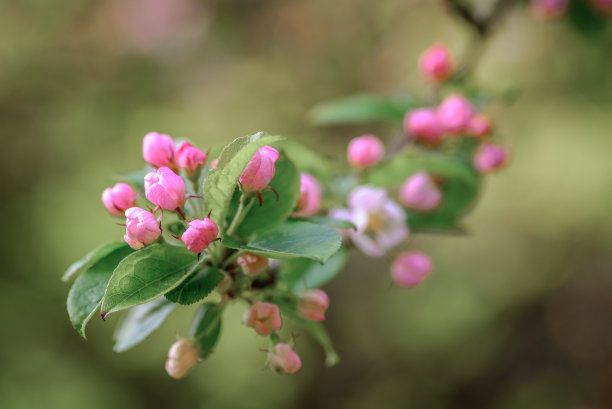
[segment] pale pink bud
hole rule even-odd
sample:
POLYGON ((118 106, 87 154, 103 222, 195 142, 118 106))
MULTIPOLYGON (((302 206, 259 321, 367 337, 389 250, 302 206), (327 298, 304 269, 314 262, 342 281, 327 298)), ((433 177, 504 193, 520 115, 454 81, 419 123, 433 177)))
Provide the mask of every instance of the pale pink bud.
POLYGON ((375 165, 380 162, 385 152, 385 148, 381 140, 375 136, 370 134, 367 134, 351 140, 348 145, 347 155, 349 163, 355 167, 361 169, 368 168, 375 165))
POLYGON ((439 206, 442 198, 441 192, 436 184, 428 174, 424 172, 418 172, 409 177, 403 184, 400 189, 400 201, 407 207, 419 210, 432 210, 439 206))
POLYGON ((453 71, 453 62, 449 51, 445 45, 441 43, 436 43, 421 54, 419 62, 419 66, 421 74, 426 80, 436 83, 440 83, 449 77, 453 71))
POLYGON ((301 368, 302 364, 299 355, 293 350, 289 344, 285 343, 280 343, 275 345, 269 356, 269 366, 278 374, 296 374, 301 368))
POLYGON ((402 252, 395 259, 391 267, 391 275, 394 282, 403 287, 411 287, 419 285, 432 270, 432 263, 429 257, 422 252, 418 251, 402 252))
POLYGON ((263 146, 254 154, 241 175, 239 181, 243 189, 248 192, 260 191, 267 187, 270 182, 273 178, 275 173, 275 163, 279 158, 279 152, 275 149, 269 146, 263 146))
POLYGON ((323 192, 321 186, 314 177, 306 173, 301 173, 300 178, 300 196, 297 203, 297 211, 292 215, 300 217, 306 217, 311 216, 320 210, 323 192))
POLYGON ((483 114, 478 114, 472 117, 468 125, 468 133, 473 136, 482 138, 487 136, 491 133, 492 129, 492 124, 490 119, 487 115, 483 114))
POLYGON ((211 242, 217 238, 219 230, 217 224, 209 218, 207 217, 203 220, 197 219, 189 222, 188 227, 182 235, 181 239, 185 244, 188 250, 198 254, 208 247, 211 242))
POLYGON ((612 13, 612 0, 591 0, 591 2, 596 9, 604 13, 612 13))
POLYGON ((470 121, 475 114, 475 110, 471 103, 461 95, 453 94, 446 98, 439 107, 437 113, 437 117, 439 122, 445 131, 452 134, 460 134, 466 132, 470 121))
POLYGON ((404 129, 406 134, 411 135, 420 140, 429 144, 438 144, 441 140, 442 135, 444 131, 437 118, 437 111, 433 108, 421 108, 406 112, 404 119, 404 129))
POLYGON ((545 20, 556 19, 560 18, 565 14, 568 2, 567 0, 531 0, 530 7, 531 14, 537 19, 541 20, 545 20))
POLYGON ((301 295, 297 306, 298 312, 304 318, 315 321, 325 321, 325 313, 329 306, 329 298, 325 292, 316 288, 315 290, 311 290, 301 295))
POLYGON ((156 167, 172 167, 174 159, 174 143, 170 136, 165 134, 161 134, 154 132, 146 134, 143 140, 143 157, 147 162, 156 167))
POLYGON ((282 327, 282 322, 279 308, 277 305, 265 302, 256 302, 250 309, 245 312, 243 319, 244 324, 250 327, 253 327, 258 334, 262 336, 267 336, 272 331, 278 330, 282 327))
POLYGON ((210 168, 211 170, 217 167, 218 163, 218 159, 214 159, 211 163, 210 168))
POLYGON ((126 233, 124 236, 124 240, 134 249, 139 249, 156 241, 159 237, 161 233, 161 229, 158 222, 152 213, 138 207, 133 207, 126 210, 125 214, 126 218, 126 233))
POLYGON ((124 183, 117 183, 111 188, 105 189, 102 195, 102 201, 107 210, 113 215, 118 216, 123 215, 126 210, 134 205, 137 196, 133 189, 128 185, 124 183))
POLYGON ((480 145, 476 152, 473 163, 476 170, 481 173, 487 173, 492 172, 498 169, 506 163, 508 156, 508 152, 505 147, 492 143, 488 142, 480 145))
POLYGON ((168 358, 165 365, 165 369, 170 376, 176 379, 179 379, 185 376, 189 370, 197 364, 198 360, 198 349, 193 342, 187 339, 180 339, 172 345, 168 353, 168 358))
POLYGON ((198 166, 202 166, 206 163, 207 157, 206 153, 194 147, 188 142, 185 141, 180 144, 175 153, 176 161, 179 168, 186 169, 192 174, 195 172, 198 166))
POLYGON ((174 210, 183 205, 186 197, 186 188, 183 179, 167 167, 161 167, 156 172, 152 172, 146 175, 144 179, 145 195, 149 201, 163 209, 170 210, 174 210))
POLYGON ((241 267, 243 272, 247 275, 254 277, 258 275, 267 270, 269 266, 269 262, 268 258, 263 257, 250 253, 245 253, 236 260, 241 267))

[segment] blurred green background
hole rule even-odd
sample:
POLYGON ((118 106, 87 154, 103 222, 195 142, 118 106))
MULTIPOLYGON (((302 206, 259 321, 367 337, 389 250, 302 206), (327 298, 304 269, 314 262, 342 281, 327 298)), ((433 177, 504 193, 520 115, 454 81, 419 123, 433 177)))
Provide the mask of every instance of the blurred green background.
MULTIPOLYGON (((358 91, 429 93, 417 72, 417 55, 436 40, 445 41, 459 60, 473 42, 473 30, 436 0, 319 0, 299 1, 109 0, 100 2, 23 0, 0 4, 0 101, 3 238, 0 284, 0 408, 398 408, 591 409, 612 407, 612 221, 609 210, 612 197, 612 36, 609 28, 590 36, 579 33, 566 22, 536 22, 520 7, 510 10, 485 42, 472 79, 483 91, 496 95, 516 90, 513 102, 497 101, 486 107, 496 122, 498 139, 513 149, 512 165, 487 179, 481 201, 467 220, 469 236, 413 236, 411 244, 432 254, 436 270, 423 286, 409 291, 393 288, 385 265, 356 254, 339 279, 327 288, 332 300, 326 323, 343 361, 337 368, 324 368, 322 351, 306 336, 298 338, 297 349, 304 361, 303 371, 294 377, 278 377, 263 368, 263 342, 240 322, 244 306, 236 305, 228 311, 218 351, 179 382, 168 377, 162 365, 176 333, 186 334, 193 309, 181 308, 143 344, 123 354, 112 353, 112 331, 118 320, 92 320, 86 342, 71 328, 64 305, 69 285, 58 280, 68 265, 104 240, 121 238, 122 230, 101 206, 100 195, 115 173, 141 168, 141 136, 153 130, 195 140, 202 149, 222 145, 235 137, 263 130, 293 138, 342 161, 347 140, 370 129, 388 140, 395 130, 385 127, 319 129, 308 122, 307 110, 320 101, 358 91)), ((478 10, 486 14, 490 1, 478 1, 478 10)))

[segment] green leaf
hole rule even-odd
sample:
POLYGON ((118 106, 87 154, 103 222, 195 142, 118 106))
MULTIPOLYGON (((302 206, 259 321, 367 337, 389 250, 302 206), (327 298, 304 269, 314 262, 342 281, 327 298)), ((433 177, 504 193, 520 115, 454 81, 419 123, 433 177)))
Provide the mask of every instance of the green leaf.
POLYGON ((300 176, 298 171, 282 150, 280 157, 275 164, 276 168, 275 175, 269 185, 277 191, 279 199, 277 201, 275 193, 269 190, 262 192, 262 206, 255 205, 251 207, 249 211, 237 230, 236 235, 240 237, 248 237, 274 227, 282 223, 295 210, 300 194, 300 176))
POLYGON ((279 136, 267 136, 264 132, 260 132, 254 135, 238 138, 224 148, 219 158, 217 167, 210 172, 204 181, 203 192, 207 209, 212 212, 211 219, 217 223, 221 233, 224 231, 224 221, 235 189, 239 179, 244 169, 252 157, 262 146, 269 145, 283 138, 279 136))
POLYGON ((87 323, 98 309, 105 292, 105 290, 114 270, 120 262, 120 261, 134 251, 125 243, 89 265, 75 281, 68 295, 67 304, 67 308, 71 323, 81 336, 85 337, 85 327, 87 323))
POLYGON ((609 22, 608 23, 609 17, 593 8, 595 7, 587 1, 581 0, 572 0, 569 6, 568 19, 580 33, 586 36, 593 37, 601 34, 605 35, 609 22))
POLYGON ((165 297, 170 301, 184 305, 190 305, 203 299, 211 293, 223 278, 225 276, 220 271, 213 267, 209 267, 194 274, 173 290, 165 294, 165 297))
POLYGON ((221 328, 221 315, 223 310, 223 306, 219 304, 207 303, 203 303, 199 308, 196 313, 190 333, 195 339, 195 341, 199 348, 199 356, 203 359, 207 357, 211 354, 219 339, 221 328))
POLYGON ((408 96, 396 97, 386 97, 377 95, 365 94, 360 94, 332 100, 316 105, 309 113, 311 120, 315 123, 321 125, 342 125, 363 124, 377 122, 390 122, 394 123, 401 122, 406 112, 419 106, 419 102, 408 96))
POLYGON ((332 169, 330 159, 318 153, 314 150, 300 143, 293 140, 286 140, 273 144, 273 146, 278 149, 284 149, 291 160, 295 165, 299 172, 304 172, 313 176, 322 183, 330 180, 332 176, 332 169))
POLYGON ((223 244, 227 247, 240 250, 244 250, 264 257, 280 259, 302 257, 319 261, 323 263, 339 250, 341 243, 341 237, 335 229, 305 222, 286 222, 281 225, 269 230, 250 240, 247 244, 243 244, 228 236, 223 238, 223 244))
POLYGON ((351 222, 347 220, 338 219, 326 217, 322 217, 314 216, 316 217, 302 218, 293 218, 289 220, 294 221, 303 221, 325 226, 329 227, 345 229, 352 229, 357 230, 356 226, 351 222))
POLYGON ((148 302, 166 293, 181 284, 197 266, 196 255, 184 247, 165 244, 153 244, 134 253, 122 260, 115 270, 109 282, 103 301, 102 307, 103 315, 148 302))
POLYGON ((126 314, 117 328, 114 335, 115 344, 113 348, 114 352, 122 352, 131 348, 142 341, 159 327, 176 306, 176 304, 170 302, 161 297, 148 303, 131 308, 126 314))
POLYGON ((320 288, 335 278, 345 265, 348 257, 348 252, 344 250, 340 250, 329 259, 326 263, 322 264, 309 259, 299 258, 284 260, 280 267, 280 272, 282 279, 291 291, 296 293, 300 293, 310 289, 320 288))
POLYGON ((442 202, 438 208, 428 212, 407 211, 407 218, 409 226, 415 231, 433 230, 452 231, 460 230, 459 223, 460 218, 468 212, 475 202, 479 189, 480 176, 473 168, 470 163, 458 157, 444 155, 436 153, 410 151, 397 156, 375 168, 371 169, 366 178, 367 183, 377 186, 388 187, 399 186, 410 176, 419 171, 426 171, 432 176, 440 180, 438 185, 443 195, 442 202))
POLYGON ((144 177, 151 172, 155 170, 147 166, 146 168, 139 170, 124 173, 120 174, 114 176, 114 179, 127 183, 133 187, 137 192, 144 193, 144 177))
POLYGON ((89 253, 82 259, 72 264, 61 278, 62 281, 67 281, 74 276, 79 275, 89 267, 116 250, 128 245, 124 242, 108 242, 103 244, 89 253))

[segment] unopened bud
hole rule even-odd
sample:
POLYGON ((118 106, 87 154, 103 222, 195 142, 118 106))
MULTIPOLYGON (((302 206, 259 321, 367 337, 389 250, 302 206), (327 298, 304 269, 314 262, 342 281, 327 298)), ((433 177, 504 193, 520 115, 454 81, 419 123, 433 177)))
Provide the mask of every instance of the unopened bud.
POLYGON ((282 322, 279 307, 274 304, 263 302, 256 302, 250 309, 245 312, 243 319, 243 323, 248 326, 253 328, 260 336, 267 336, 272 331, 278 330, 282 327, 282 322))
POLYGON ((269 366, 278 374, 296 374, 301 368, 302 364, 299 355, 293 350, 289 344, 285 343, 280 343, 275 345, 272 351, 270 351, 269 358, 269 366))
POLYGON ((311 290, 301 295, 297 306, 298 312, 304 318, 315 321, 325 321, 325 314, 329 306, 329 297, 324 291, 317 289, 311 290))
POLYGON ((199 166, 203 166, 206 162, 207 158, 207 154, 194 147, 188 142, 185 141, 180 144, 175 153, 176 159, 177 164, 180 168, 188 170, 190 174, 194 174, 196 170, 199 166))
POLYGON ((188 250, 198 254, 208 247, 211 242, 217 238, 219 231, 217 224, 209 218, 207 216, 204 220, 197 219, 189 222, 188 227, 182 235, 181 239, 185 244, 188 250))
POLYGON ((161 231, 159 224, 155 217, 152 213, 138 207, 133 207, 126 210, 125 214, 126 218, 126 233, 124 236, 124 240, 134 249, 139 249, 154 242, 159 238, 161 231))
POLYGON ((269 259, 255 254, 250 253, 246 253, 237 258, 237 263, 241 266, 242 270, 245 274, 249 276, 254 277, 262 273, 268 269, 269 263, 269 259))
POLYGON ((475 114, 475 110, 471 103, 464 97, 458 94, 453 94, 446 98, 439 107, 437 113, 437 117, 440 124, 447 133, 458 135, 467 131, 469 122, 475 114))
POLYGON ((321 186, 314 177, 306 173, 301 173, 300 178, 300 196, 297 203, 297 211, 292 215, 300 217, 306 217, 311 216, 320 210, 323 192, 321 186))
POLYGON ((239 179, 240 184, 245 191, 250 192, 257 192, 266 188, 275 175, 275 163, 279 158, 279 152, 275 149, 269 146, 264 146, 256 152, 247 165, 239 179))
POLYGON ((152 172, 146 175, 144 179, 145 195, 147 199, 160 208, 168 210, 173 210, 183 205, 186 197, 186 188, 183 179, 167 167, 161 167, 156 172, 152 172))
POLYGON ((487 136, 491 133, 492 129, 492 124, 490 119, 487 115, 483 114, 478 114, 472 117, 468 125, 468 132, 471 136, 483 138, 487 136))
POLYGON ((488 142, 480 145, 474 157, 473 163, 476 170, 481 173, 490 173, 500 168, 507 162, 508 156, 508 150, 504 147, 500 145, 488 142))
POLYGON ((394 282, 403 287, 413 287, 419 285, 432 270, 432 263, 430 259, 426 254, 419 251, 401 252, 396 258, 391 267, 391 275, 394 282))
POLYGON ((541 20, 548 20, 561 18, 565 13, 567 8, 568 2, 567 0, 531 0, 530 7, 530 11, 534 18, 541 20))
POLYGON ((357 168, 362 169, 368 168, 377 164, 383 157, 385 150, 385 148, 381 140, 375 136, 370 134, 367 134, 353 139, 349 142, 347 154, 348 160, 350 164, 357 168))
POLYGON ((419 66, 421 74, 426 80, 436 83, 440 83, 449 77, 453 71, 453 64, 451 55, 446 46, 441 43, 436 43, 422 53, 419 62, 419 66))
POLYGON ((185 376, 190 369, 198 363, 198 349, 191 340, 185 339, 180 339, 173 344, 170 349, 168 354, 168 358, 165 365, 165 369, 170 376, 176 379, 180 379, 185 376))
POLYGON ((143 140, 143 157, 147 162, 156 167, 172 167, 174 160, 174 144, 171 137, 165 134, 161 134, 154 132, 146 134, 143 140))
POLYGON ((441 140, 444 130, 437 118, 437 111, 433 108, 421 108, 406 112, 404 119, 404 130, 406 134, 414 136, 417 139, 432 145, 438 144, 441 140))
POLYGON ((419 172, 412 175, 405 181, 400 189, 400 201, 407 207, 419 210, 429 210, 434 209, 439 206, 442 198, 442 195, 440 190, 430 176, 424 172, 419 172))
POLYGON ((113 215, 121 217, 128 208, 133 207, 137 196, 133 189, 128 185, 124 183, 117 183, 111 188, 105 189, 102 195, 102 201, 107 210, 113 215))

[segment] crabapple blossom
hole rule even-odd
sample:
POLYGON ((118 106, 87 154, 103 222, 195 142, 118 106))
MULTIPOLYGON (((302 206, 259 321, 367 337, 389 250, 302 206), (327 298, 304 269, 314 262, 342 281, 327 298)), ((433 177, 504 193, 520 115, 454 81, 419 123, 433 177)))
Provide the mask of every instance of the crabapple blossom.
POLYGON ((288 343, 277 343, 269 354, 269 366, 278 374, 296 374, 301 368, 302 364, 299 356, 288 343))
POLYGON ((447 97, 440 105, 437 112, 437 118, 444 130, 448 133, 457 135, 466 132, 470 121, 475 114, 475 110, 471 103, 464 97, 458 94, 454 94, 447 97))
POLYGON ((237 258, 237 263, 241 266, 242 270, 245 274, 249 276, 254 277, 260 274, 268 269, 269 265, 269 259, 261 256, 250 253, 246 253, 237 258))
POLYGON ((248 192, 257 192, 266 188, 275 175, 275 163, 279 158, 279 152, 275 149, 269 146, 263 146, 252 157, 240 177, 239 182, 243 189, 248 192))
POLYGON ((198 166, 202 166, 206 163, 207 157, 206 153, 194 147, 188 142, 184 140, 175 151, 176 162, 179 168, 186 169, 192 174, 194 174, 198 166))
POLYGON ((500 168, 506 163, 508 156, 508 150, 504 147, 500 145, 488 142, 487 142, 480 145, 475 154, 473 161, 474 166, 477 171, 481 173, 487 173, 492 172, 500 168))
POLYGON ((297 204, 297 211, 292 215, 300 217, 306 217, 311 216, 320 210, 323 192, 320 184, 312 175, 305 173, 301 173, 300 178, 300 195, 297 204))
POLYGON ((279 308, 277 305, 265 302, 257 302, 246 311, 243 317, 243 323, 248 326, 253 328, 260 336, 267 336, 272 331, 278 330, 282 327, 282 322, 279 308))
POLYGON ((191 340, 183 338, 177 341, 172 345, 168 353, 168 358, 165 365, 165 369, 170 376, 176 379, 179 379, 185 376, 190 369, 198 363, 198 349, 191 340))
POLYGON ((483 114, 475 114, 471 119, 468 124, 467 131, 471 136, 484 138, 489 135, 492 131, 492 124, 490 119, 487 115, 483 114))
POLYGON ((314 289, 300 295, 300 299, 297 306, 298 313, 305 318, 314 321, 325 321, 325 313, 329 306, 329 297, 325 292, 319 289, 314 289))
POLYGON ((143 156, 146 161, 155 167, 159 168, 162 167, 173 167, 174 163, 174 156, 175 152, 174 143, 172 139, 169 135, 156 133, 156 131, 146 134, 143 140, 143 156))
POLYGON ((425 172, 417 172, 408 178, 403 184, 400 189, 400 202, 410 208, 424 211, 434 209, 439 206, 442 198, 442 195, 440 190, 430 176, 425 172))
POLYGON ((198 254, 208 247, 210 243, 217 238, 219 231, 217 224, 209 218, 207 216, 204 220, 197 219, 189 222, 188 227, 182 235, 181 239, 185 244, 188 250, 198 254))
POLYGON ((161 233, 161 229, 158 222, 152 213, 138 207, 131 207, 125 211, 126 221, 126 233, 124 236, 124 240, 134 249, 139 249, 156 241, 159 237, 161 233))
POLYGON ((453 71, 453 65, 452 58, 448 49, 443 43, 435 43, 421 54, 419 61, 419 67, 421 74, 425 79, 434 83, 440 83, 449 77, 453 71))
POLYGON ((111 188, 105 189, 102 195, 102 201, 107 210, 114 216, 121 216, 128 208, 133 207, 137 196, 132 187, 124 183, 117 183, 111 188))
POLYGON ((425 253, 418 251, 410 251, 401 253, 396 257, 391 267, 391 275, 394 282, 403 287, 411 287, 419 285, 432 270, 432 263, 430 258, 425 253))
POLYGON ((435 145, 441 141, 444 130, 437 118, 437 111, 433 108, 419 108, 407 112, 404 118, 404 130, 406 134, 414 136, 417 139, 427 143, 435 145))
POLYGON ((371 167, 379 163, 383 157, 385 150, 385 148, 381 140, 377 137, 371 134, 367 134, 351 140, 348 145, 347 155, 349 163, 356 168, 363 169, 371 167))
POLYGON ((186 188, 183 179, 167 167, 161 167, 155 172, 148 173, 144 179, 145 195, 147 199, 160 208, 168 210, 175 210, 183 205, 186 197, 186 188))
POLYGON ((568 2, 567 0, 531 0, 530 7, 531 14, 536 18, 541 20, 545 20, 556 19, 562 17, 565 13, 567 8, 568 2))

